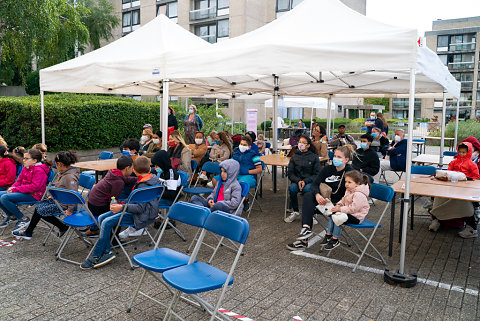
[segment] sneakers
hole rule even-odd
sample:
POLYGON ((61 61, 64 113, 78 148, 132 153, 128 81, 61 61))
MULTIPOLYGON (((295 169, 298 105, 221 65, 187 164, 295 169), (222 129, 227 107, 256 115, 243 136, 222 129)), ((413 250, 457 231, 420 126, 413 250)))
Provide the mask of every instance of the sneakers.
POLYGON ((292 251, 299 250, 303 250, 307 248, 308 244, 308 242, 305 242, 298 240, 292 243, 287 245, 287 249, 291 250, 292 251))
POLYGON ((94 264, 93 268, 98 268, 102 267, 110 262, 117 257, 111 252, 107 252, 109 253, 105 253, 97 260, 96 264, 94 264))
POLYGON ((313 234, 312 230, 308 227, 303 227, 297 237, 297 240, 305 240, 311 237, 313 234))
POLYGON ((24 232, 26 231, 15 231, 11 233, 13 234, 12 235, 16 237, 17 239, 21 239, 30 240, 32 237, 31 233, 30 235, 28 235, 24 232))
POLYGON ((9 216, 7 216, 0 224, 0 228, 6 227, 11 223, 12 223, 16 220, 17 220, 16 218, 12 218, 9 216))
POLYGON ((460 231, 457 235, 463 238, 477 238, 478 236, 477 230, 474 230, 471 226, 467 225, 464 230, 460 231))
POLYGON ((131 237, 135 237, 140 236, 146 234, 145 232, 145 228, 142 228, 138 230, 133 229, 135 230, 128 235, 131 237))
POLYGON ((300 213, 297 211, 293 211, 289 216, 284 219, 284 222, 288 223, 292 223, 295 220, 299 218, 300 218, 300 213))
POLYGON ((333 236, 328 242, 326 246, 323 248, 326 250, 332 250, 340 245, 340 241, 338 239, 334 239, 333 236))
POLYGON ((475 211, 475 216, 477 221, 480 220, 480 208, 476 208, 475 211))
POLYGON ((438 231, 438 230, 440 227, 440 222, 436 219, 434 219, 429 226, 429 231, 433 231, 434 232, 438 231))
POLYGON ((434 202, 430 199, 427 199, 423 205, 423 208, 428 209, 432 207, 433 203, 434 202))
POLYGON ((199 180, 202 181, 208 181, 208 177, 203 173, 202 172, 199 176, 199 180))
POLYGON ((100 258, 92 254, 90 255, 89 255, 87 259, 80 265, 80 268, 83 270, 87 270, 92 269, 99 260, 100 258))
POLYGON ((24 219, 17 220, 17 222, 14 227, 12 231, 13 232, 22 230, 24 228, 28 227, 29 223, 30 223, 30 219, 27 217, 24 219))
POLYGON ((246 212, 250 209, 250 203, 248 198, 245 198, 244 202, 243 203, 244 206, 243 211, 246 212))
POLYGON ((144 234, 145 230, 144 228, 137 230, 133 227, 129 226, 129 227, 120 233, 119 234, 120 239, 125 239, 129 237, 133 237, 140 236, 144 234))
POLYGON ((209 182, 205 185, 209 188, 214 188, 213 182, 211 181, 209 182))
POLYGON ((88 237, 94 237, 99 236, 100 232, 100 230, 93 230, 89 229, 85 232, 85 236, 88 237))
POLYGON ((321 242, 320 243, 320 244, 322 247, 328 244, 331 239, 332 239, 332 235, 325 235, 325 236, 321 242))

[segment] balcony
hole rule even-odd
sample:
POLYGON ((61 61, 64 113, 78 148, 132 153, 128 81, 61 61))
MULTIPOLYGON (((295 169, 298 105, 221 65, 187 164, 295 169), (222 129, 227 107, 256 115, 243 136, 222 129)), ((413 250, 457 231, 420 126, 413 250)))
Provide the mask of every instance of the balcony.
POLYGON ((475 62, 472 61, 468 62, 452 62, 448 64, 448 68, 449 70, 466 69, 473 69, 475 64, 473 63, 475 62))
POLYGON ((461 81, 461 90, 472 90, 473 88, 473 81, 461 81))
POLYGON ((210 43, 216 43, 216 35, 207 35, 203 36, 201 36, 199 37, 206 41, 210 43))
POLYGON ((214 18, 217 16, 217 10, 216 6, 212 6, 212 7, 202 9, 198 9, 190 11, 190 21, 194 21, 198 20, 214 18))
POLYGON ((475 42, 471 42, 469 43, 462 43, 450 44, 449 47, 449 51, 474 51, 475 49, 476 44, 475 42))

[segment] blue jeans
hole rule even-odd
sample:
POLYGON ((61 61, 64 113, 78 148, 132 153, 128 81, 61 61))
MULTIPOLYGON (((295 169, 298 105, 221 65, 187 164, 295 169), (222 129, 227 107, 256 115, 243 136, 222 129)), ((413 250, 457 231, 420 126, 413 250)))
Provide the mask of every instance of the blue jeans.
POLYGON ((248 174, 246 175, 238 175, 237 178, 238 181, 247 183, 248 185, 249 183, 250 188, 255 188, 257 184, 256 177, 256 175, 252 175, 248 174))
POLYGON ((328 222, 327 233, 330 234, 334 235, 332 236, 338 239, 340 237, 341 233, 341 226, 337 226, 333 221, 332 217, 330 216, 329 215, 328 222))
POLYGON ((0 193, 2 191, 6 191, 7 189, 3 187, 0 187, 0 193))
MULTIPOLYGON (((298 200, 298 194, 300 191, 298 184, 299 183, 291 183, 291 184, 288 188, 288 190, 290 194, 290 200, 292 209, 297 212, 299 211, 298 200)), ((311 191, 310 190, 311 184, 306 184, 301 192, 302 194, 306 193, 311 191)))
POLYGON ((35 202, 37 201, 34 197, 27 193, 8 193, 5 191, 0 191, 0 207, 6 214, 10 216, 14 216, 18 219, 22 219, 25 215, 18 209, 16 204, 20 202, 35 202))
MULTIPOLYGON (((101 257, 105 253, 111 252, 111 235, 112 229, 116 227, 120 219, 121 212, 116 214, 110 211, 99 216, 98 219, 98 224, 100 227, 100 233, 99 238, 92 253, 96 256, 101 257)), ((133 214, 126 212, 123 216, 121 224, 134 224, 133 218, 133 214)))
POLYGON ((224 211, 222 212, 232 213, 233 211, 226 205, 225 205, 223 201, 216 202, 211 208, 209 206, 207 200, 197 195, 193 195, 191 199, 191 203, 197 205, 203 206, 208 208, 213 212, 217 210, 224 211))

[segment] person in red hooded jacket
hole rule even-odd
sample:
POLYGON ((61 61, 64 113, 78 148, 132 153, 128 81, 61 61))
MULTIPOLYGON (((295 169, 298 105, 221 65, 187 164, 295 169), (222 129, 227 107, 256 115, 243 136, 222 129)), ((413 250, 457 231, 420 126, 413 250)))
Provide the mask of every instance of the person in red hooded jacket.
POLYGON ((475 163, 471 159, 473 151, 473 147, 471 143, 467 142, 461 142, 457 147, 457 154, 454 159, 449 165, 448 170, 453 171, 462 172, 468 177, 474 179, 479 179, 480 177, 479 173, 479 169, 475 163))
POLYGON ((480 172, 480 143, 475 137, 471 136, 463 140, 463 142, 467 142, 471 143, 473 147, 473 151, 471 159, 476 164, 480 172))
POLYGON ((22 161, 16 156, 8 153, 7 147, 3 145, 0 145, 0 191, 5 191, 15 182, 17 169, 16 164, 21 165, 22 161))

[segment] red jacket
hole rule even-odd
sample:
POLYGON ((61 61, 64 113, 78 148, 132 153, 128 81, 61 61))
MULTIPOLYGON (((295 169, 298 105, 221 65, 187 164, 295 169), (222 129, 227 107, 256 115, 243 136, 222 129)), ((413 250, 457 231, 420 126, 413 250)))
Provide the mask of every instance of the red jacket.
POLYGON ((0 187, 5 188, 5 189, 9 187, 15 182, 16 174, 16 168, 15 161, 10 158, 6 157, 1 159, 0 160, 0 187))
POLYGON ((464 145, 468 147, 468 151, 466 156, 458 156, 460 155, 455 156, 453 161, 449 165, 448 170, 460 172, 464 173, 468 177, 475 179, 480 179, 479 170, 477 166, 471 159, 472 154, 473 150, 472 144, 468 142, 461 142, 457 147, 457 153, 460 146, 464 145))
MULTIPOLYGON (((463 140, 463 142, 468 142, 472 144, 475 151, 475 149, 480 151, 480 143, 475 137, 471 136, 463 140)), ((476 163, 479 170, 480 172, 480 161, 478 157, 478 156, 473 159, 471 159, 476 163)))

